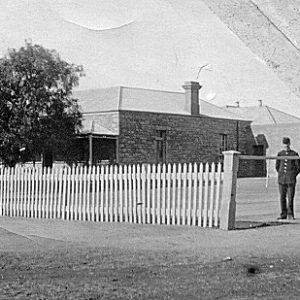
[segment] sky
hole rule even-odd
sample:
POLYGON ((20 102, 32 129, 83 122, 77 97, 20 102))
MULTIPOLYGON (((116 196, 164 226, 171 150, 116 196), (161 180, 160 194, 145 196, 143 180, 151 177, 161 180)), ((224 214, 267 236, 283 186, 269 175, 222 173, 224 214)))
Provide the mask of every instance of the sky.
POLYGON ((215 105, 234 105, 237 100, 241 106, 258 105, 258 100, 262 99, 265 104, 300 117, 299 99, 288 88, 266 65, 262 60, 257 57, 199 0, 87 0, 0 0, 0 56, 6 55, 8 48, 20 48, 26 39, 31 39, 34 44, 39 44, 47 48, 58 50, 63 60, 84 66, 86 76, 80 80, 78 90, 122 85, 126 86, 183 92, 182 86, 185 81, 199 81, 202 86, 201 97, 215 105))

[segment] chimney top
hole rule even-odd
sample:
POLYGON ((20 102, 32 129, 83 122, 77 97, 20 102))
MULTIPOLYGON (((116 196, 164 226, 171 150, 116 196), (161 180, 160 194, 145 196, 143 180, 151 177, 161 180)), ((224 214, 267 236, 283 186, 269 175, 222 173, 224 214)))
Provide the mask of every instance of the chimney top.
POLYGON ((236 107, 240 107, 240 101, 236 101, 235 104, 236 102, 236 107))
POLYGON ((197 89, 199 90, 202 86, 198 83, 200 82, 192 81, 186 81, 182 87, 185 89, 197 89))
POLYGON ((258 99, 259 105, 259 107, 262 107, 263 106, 262 101, 264 101, 260 99, 259 101, 258 99))

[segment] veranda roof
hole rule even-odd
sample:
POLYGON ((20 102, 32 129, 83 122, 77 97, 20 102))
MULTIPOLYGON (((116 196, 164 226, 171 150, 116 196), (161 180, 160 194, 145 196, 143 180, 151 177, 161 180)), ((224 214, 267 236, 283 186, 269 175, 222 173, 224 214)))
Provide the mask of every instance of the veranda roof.
POLYGON ((114 136, 118 135, 114 132, 99 124, 93 120, 83 120, 82 123, 82 129, 80 130, 80 134, 89 134, 105 136, 114 136))

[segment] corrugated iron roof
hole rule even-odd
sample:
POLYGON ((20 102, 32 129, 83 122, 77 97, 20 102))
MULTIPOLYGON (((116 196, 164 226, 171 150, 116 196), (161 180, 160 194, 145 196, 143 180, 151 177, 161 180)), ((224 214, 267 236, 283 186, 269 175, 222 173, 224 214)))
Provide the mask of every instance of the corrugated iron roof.
MULTIPOLYGON (((110 88, 87 90, 74 93, 74 96, 79 99, 79 104, 81 108, 82 112, 86 113, 112 111, 124 110, 135 111, 140 111, 160 113, 176 114, 189 115, 189 113, 185 108, 185 94, 178 92, 156 90, 127 87, 114 87, 110 88)), ((239 120, 249 120, 249 118, 242 117, 221 107, 215 105, 206 101, 199 99, 200 107, 200 115, 205 116, 219 118, 239 120)))
POLYGON ((253 121, 251 125, 256 125, 277 124, 281 124, 300 123, 300 118, 286 113, 276 109, 269 106, 262 105, 262 106, 237 107, 230 106, 225 108, 227 111, 232 112, 246 118, 246 117, 253 121))
POLYGON ((79 104, 82 111, 86 113, 104 111, 117 110, 119 105, 120 97, 120 87, 110 87, 112 88, 95 89, 91 89, 73 92, 74 97, 79 99, 79 104))

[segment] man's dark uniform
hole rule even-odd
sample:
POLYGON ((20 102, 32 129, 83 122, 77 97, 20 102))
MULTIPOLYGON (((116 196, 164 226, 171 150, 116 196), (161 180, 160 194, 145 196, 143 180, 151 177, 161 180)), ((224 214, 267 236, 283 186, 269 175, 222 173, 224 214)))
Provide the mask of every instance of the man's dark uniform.
MULTIPOLYGON (((294 198, 295 192, 296 178, 300 170, 300 160, 292 160, 285 159, 281 160, 276 160, 276 169, 278 173, 278 180, 280 196, 281 212, 280 219, 286 219, 288 215, 288 217, 294 218, 294 198), (286 199, 286 194, 288 197, 288 204, 287 206, 286 199)), ((283 150, 279 152, 277 156, 298 156, 298 153, 290 149, 286 150, 283 150)))

